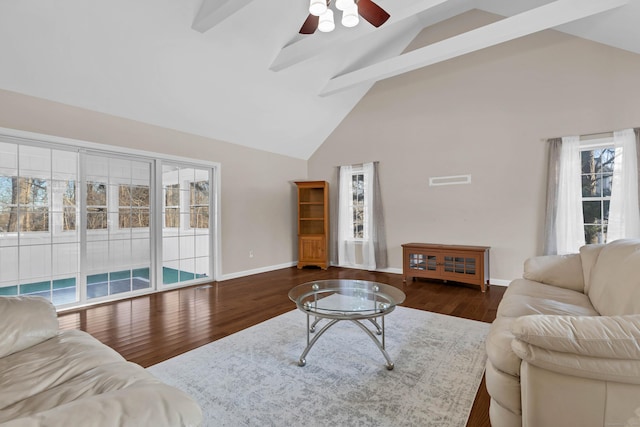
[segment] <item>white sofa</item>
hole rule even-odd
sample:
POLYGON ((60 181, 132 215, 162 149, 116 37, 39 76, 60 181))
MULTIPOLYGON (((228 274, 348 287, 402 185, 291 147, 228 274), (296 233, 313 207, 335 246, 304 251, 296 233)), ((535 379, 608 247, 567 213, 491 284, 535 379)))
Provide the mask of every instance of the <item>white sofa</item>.
POLYGON ((54 306, 47 300, 39 297, 0 297, 0 427, 39 426, 45 427, 94 426, 198 426, 202 421, 202 413, 197 403, 184 393, 159 381, 137 364, 128 362, 116 352, 88 334, 78 330, 60 331, 54 306))
POLYGON ((579 254, 535 257, 526 261, 523 278, 511 282, 499 306, 486 343, 488 357, 486 376, 487 389, 491 397, 490 418, 493 427, 616 426, 632 425, 640 407, 640 240, 620 240, 604 245, 588 245, 581 248, 579 254))

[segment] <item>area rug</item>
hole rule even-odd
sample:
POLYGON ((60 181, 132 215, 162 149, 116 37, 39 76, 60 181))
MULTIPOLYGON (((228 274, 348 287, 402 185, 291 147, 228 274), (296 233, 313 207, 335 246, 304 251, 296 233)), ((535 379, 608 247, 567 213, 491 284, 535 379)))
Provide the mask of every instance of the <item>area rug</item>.
POLYGON ((444 427, 465 426, 483 373, 486 359, 484 343, 490 324, 401 307, 386 316, 386 348, 395 365, 393 370, 386 370, 384 357, 368 335, 352 322, 338 322, 321 337, 306 357, 306 366, 298 367, 298 360, 306 345, 306 315, 298 310, 292 311, 148 368, 152 374, 169 384, 181 389, 196 399, 203 410, 206 426, 433 426, 444 427))

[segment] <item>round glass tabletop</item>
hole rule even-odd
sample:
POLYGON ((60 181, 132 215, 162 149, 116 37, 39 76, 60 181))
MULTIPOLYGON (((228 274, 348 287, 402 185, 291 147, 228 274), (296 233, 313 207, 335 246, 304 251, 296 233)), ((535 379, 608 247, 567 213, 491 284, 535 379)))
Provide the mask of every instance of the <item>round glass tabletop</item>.
POLYGON ((398 288, 385 284, 371 281, 347 279, 332 279, 315 281, 302 284, 295 287, 289 292, 289 297, 297 306, 301 310, 318 316, 327 317, 357 316, 368 317, 383 315, 392 311, 405 300, 405 294, 398 288))

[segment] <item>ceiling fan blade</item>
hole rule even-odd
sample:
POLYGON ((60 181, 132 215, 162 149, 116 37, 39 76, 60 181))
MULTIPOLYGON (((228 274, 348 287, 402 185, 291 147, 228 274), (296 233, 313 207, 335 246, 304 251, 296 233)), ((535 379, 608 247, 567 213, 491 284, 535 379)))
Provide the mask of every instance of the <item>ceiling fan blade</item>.
POLYGON ((316 30, 318 26, 319 21, 319 17, 311 14, 309 14, 299 31, 300 34, 313 34, 316 30))
POLYGON ((357 4, 359 13, 363 18, 376 27, 378 27, 385 23, 389 18, 390 16, 387 12, 371 0, 358 0, 357 4))

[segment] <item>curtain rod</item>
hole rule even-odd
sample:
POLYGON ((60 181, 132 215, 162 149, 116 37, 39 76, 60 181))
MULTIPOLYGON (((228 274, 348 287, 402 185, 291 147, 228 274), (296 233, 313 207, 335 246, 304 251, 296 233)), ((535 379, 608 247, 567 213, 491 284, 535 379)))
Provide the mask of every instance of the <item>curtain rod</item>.
MULTIPOLYGON (((580 138, 591 139, 595 139, 601 137, 612 137, 614 131, 610 131, 606 132, 601 132, 586 134, 579 135, 580 138)), ((562 138, 560 137, 553 137, 551 138, 544 138, 540 140, 544 142, 545 142, 551 139, 558 138, 562 138)))
MULTIPOLYGON (((580 135, 578 136, 582 139, 583 138, 587 140, 591 139, 595 139, 601 137, 613 137, 613 135, 615 131, 607 131, 605 132, 599 132, 587 134, 580 135)), ((557 137, 554 137, 550 138, 545 138, 540 140, 545 142, 549 140, 550 139, 559 138, 557 137)), ((631 129, 635 131, 637 131, 640 127, 632 127, 631 129)), ((629 128, 624 128, 627 129, 629 128)))
MULTIPOLYGON (((355 163, 347 166, 362 166, 366 163, 381 163, 378 161, 369 161, 371 162, 367 162, 355 163)), ((338 168, 346 165, 338 165, 334 167, 338 168)))
POLYGON ((607 137, 613 137, 614 134, 612 130, 611 132, 595 133, 583 135, 579 135, 581 140, 586 140, 597 139, 607 137))

